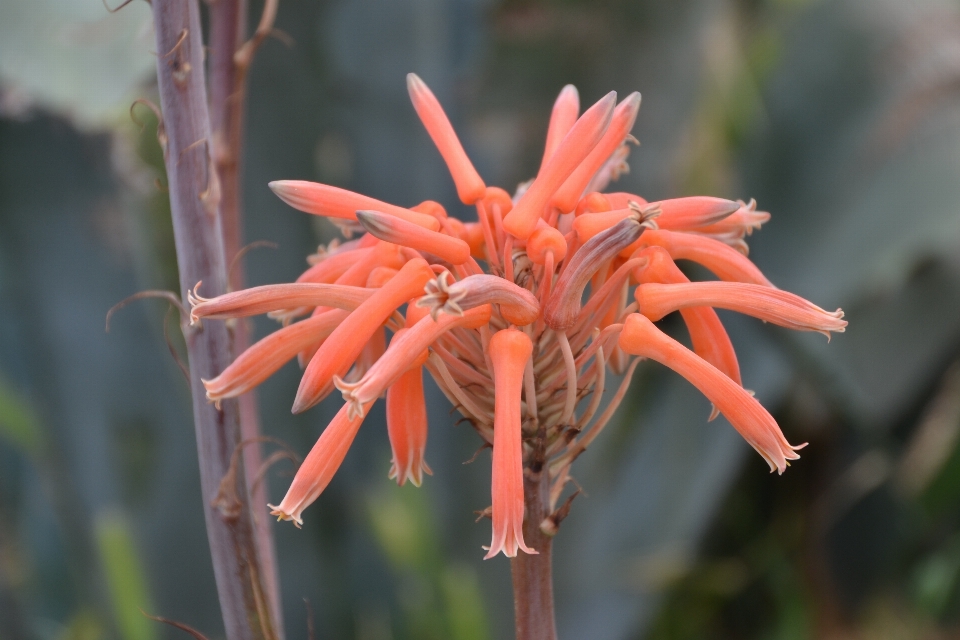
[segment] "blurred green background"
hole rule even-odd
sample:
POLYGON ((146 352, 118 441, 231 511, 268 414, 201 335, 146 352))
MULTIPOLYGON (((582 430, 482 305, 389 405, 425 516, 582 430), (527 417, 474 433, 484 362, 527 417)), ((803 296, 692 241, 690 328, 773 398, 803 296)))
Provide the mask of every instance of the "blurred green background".
MULTIPOLYGON (((251 71, 244 164, 245 240, 274 242, 244 257, 249 284, 290 281, 334 227, 284 206, 265 187, 271 179, 318 179, 405 206, 432 198, 464 216, 447 173, 407 100, 404 75, 415 70, 436 91, 486 182, 511 189, 536 172, 552 101, 565 83, 575 83, 588 104, 610 90, 643 93, 630 172, 615 187, 654 199, 695 193, 757 200, 774 218, 750 240, 751 256, 777 285, 847 314, 850 329, 830 342, 721 312, 740 356, 744 382, 777 417, 790 441, 811 443, 785 475, 776 477, 722 419, 707 425, 708 403, 683 380, 649 363, 642 364, 616 423, 574 469, 583 490, 555 543, 557 613, 561 639, 940 639, 960 634, 960 3, 934 0, 282 0, 276 24, 292 42, 267 41, 251 71)), ((155 121, 144 107, 128 114, 135 98, 156 99, 149 6, 140 0, 111 15, 98 0, 5 0, 0 3, 0 639, 161 639, 184 634, 143 617, 138 609, 223 637, 205 534, 188 389, 167 346, 181 350, 176 319, 155 299, 127 305, 104 333, 105 311, 134 291, 176 288, 176 266, 155 121)), ((305 529, 275 524, 288 638, 406 639, 482 640, 513 637, 508 561, 480 559, 490 528, 472 513, 489 505, 488 457, 464 466, 480 442, 431 387, 429 462, 435 472, 420 489, 398 488, 386 478, 390 457, 381 408, 375 409, 330 488, 305 515, 305 529)), ((265 431, 304 455, 338 405, 335 400, 297 417, 289 414, 299 372, 292 364, 258 390, 265 431)), ((280 499, 293 469, 283 461, 269 473, 270 497, 280 499)), ((251 1, 252 25, 263 4, 251 1)))

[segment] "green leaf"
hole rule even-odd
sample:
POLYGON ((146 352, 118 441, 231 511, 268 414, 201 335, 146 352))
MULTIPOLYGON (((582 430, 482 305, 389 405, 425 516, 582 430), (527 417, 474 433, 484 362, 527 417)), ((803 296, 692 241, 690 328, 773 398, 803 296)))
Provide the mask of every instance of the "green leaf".
POLYGON ((8 441, 28 455, 35 456, 40 452, 42 441, 42 432, 37 418, 29 404, 0 377, 0 437, 8 441))
POLYGON ((127 522, 123 516, 115 511, 98 514, 95 523, 96 538, 118 629, 123 640, 155 640, 157 636, 155 623, 143 615, 142 611, 148 611, 152 609, 144 570, 139 560, 135 545, 127 522))

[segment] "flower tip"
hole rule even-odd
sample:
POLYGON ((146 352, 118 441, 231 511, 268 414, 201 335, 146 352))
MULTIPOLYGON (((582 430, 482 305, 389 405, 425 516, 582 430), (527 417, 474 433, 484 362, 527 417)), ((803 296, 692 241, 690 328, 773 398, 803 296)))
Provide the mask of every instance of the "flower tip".
POLYGON ((415 73, 411 72, 407 74, 406 79, 408 91, 412 93, 421 91, 427 87, 426 83, 415 73))
POLYGON ((274 181, 268 182, 268 187, 279 197, 283 199, 285 195, 289 194, 296 188, 294 184, 296 181, 288 180, 276 180, 274 181))
POLYGON ((333 375, 333 383, 337 390, 341 391, 343 399, 348 403, 347 418, 351 420, 365 417, 364 407, 357 394, 356 391, 361 385, 362 381, 353 383, 347 382, 337 375, 333 375))
POLYGON ((311 402, 298 393, 291 408, 291 413, 295 415, 299 414, 303 412, 312 407, 314 403, 311 402))
POLYGON ((297 514, 291 514, 282 509, 282 504, 279 506, 269 504, 267 505, 271 510, 269 515, 277 516, 279 522, 281 520, 292 521, 297 528, 302 528, 303 522, 301 517, 297 514))

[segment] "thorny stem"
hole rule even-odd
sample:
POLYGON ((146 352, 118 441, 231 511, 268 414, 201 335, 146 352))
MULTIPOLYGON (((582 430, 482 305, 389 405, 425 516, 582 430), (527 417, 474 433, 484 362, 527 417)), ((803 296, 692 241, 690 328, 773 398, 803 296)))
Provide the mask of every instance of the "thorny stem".
MULTIPOLYGON (((213 294, 225 292, 227 283, 226 264, 220 214, 220 186, 215 168, 206 97, 201 30, 197 0, 154 0, 152 4, 156 38, 158 81, 167 140, 164 150, 182 296, 201 279, 213 294)), ((185 329, 206 525, 226 637, 235 640, 272 640, 279 637, 269 603, 270 597, 255 537, 247 482, 227 483, 236 493, 228 510, 216 497, 241 436, 238 408, 236 402, 224 402, 222 411, 207 403, 201 378, 209 379, 219 374, 232 360, 232 337, 223 323, 208 323, 199 330, 185 329)))
MULTIPOLYGON (((209 35, 210 113, 214 161, 221 188, 220 212, 225 257, 228 262, 227 282, 229 290, 236 291, 245 287, 243 261, 238 259, 243 243, 243 223, 241 193, 241 167, 247 69, 249 56, 237 64, 237 54, 247 30, 247 0, 208 0, 210 27, 209 35)), ((255 482, 263 463, 262 449, 259 443, 260 428, 259 411, 256 393, 252 391, 244 394, 238 399, 242 439, 253 443, 243 449, 245 476, 252 503, 255 507, 267 503, 267 483, 265 478, 260 482, 255 482)), ((258 546, 265 583, 273 612, 280 612, 280 593, 273 538, 268 518, 258 514, 256 507, 253 512, 256 542, 258 546)), ((242 353, 250 344, 250 324, 243 320, 230 325, 234 340, 234 354, 242 353)), ((282 618, 278 614, 275 619, 279 635, 283 635, 282 618)))
POLYGON ((525 517, 523 527, 524 542, 539 553, 532 555, 520 552, 511 561, 511 568, 514 599, 516 640, 556 640, 552 580, 551 554, 552 538, 541 530, 540 525, 548 515, 550 485, 549 474, 544 470, 532 473, 530 468, 525 474, 524 487, 525 517))

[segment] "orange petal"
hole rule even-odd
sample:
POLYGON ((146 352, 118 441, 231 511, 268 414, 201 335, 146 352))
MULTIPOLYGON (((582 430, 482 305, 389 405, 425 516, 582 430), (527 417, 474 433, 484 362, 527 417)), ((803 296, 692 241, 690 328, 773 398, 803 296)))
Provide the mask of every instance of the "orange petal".
POLYGON ((514 236, 526 240, 535 229, 537 220, 541 217, 548 202, 556 191, 581 163, 601 139, 610 122, 616 102, 616 92, 611 92, 586 111, 579 119, 564 139, 543 170, 526 191, 503 221, 505 230, 514 236))
POLYGON ((834 312, 828 312, 792 293, 761 285, 726 282, 697 282, 684 284, 640 284, 634 292, 640 312, 655 322, 672 311, 688 307, 705 306, 732 310, 792 329, 823 332, 828 336, 830 331, 843 332, 847 324, 840 309, 834 312))
POLYGON ((507 329, 494 334, 490 341, 489 350, 494 372, 495 395, 492 488, 492 542, 484 559, 490 559, 502 551, 506 557, 515 557, 518 549, 530 554, 538 552, 525 546, 523 538, 524 500, 522 448, 521 433, 521 397, 524 369, 532 353, 532 342, 525 333, 514 329, 507 329))
POLYGON ((375 332, 399 306, 422 291, 425 284, 434 277, 433 271, 425 261, 419 258, 407 262, 396 276, 354 311, 331 335, 318 350, 305 369, 293 407, 293 413, 302 412, 317 403, 331 383, 334 375, 343 375, 345 371, 357 358, 367 342, 375 332))
POLYGON ((618 149, 633 128, 642 98, 638 92, 634 92, 621 102, 615 109, 609 126, 601 139, 551 198, 551 203, 563 213, 573 212, 581 196, 595 175, 618 149))
POLYGON ((536 264, 545 264, 548 252, 553 254, 554 265, 561 262, 567 254, 567 243, 562 233, 555 228, 550 226, 541 219, 533 233, 527 240, 526 250, 528 258, 536 264))
MULTIPOLYGON (((357 254, 356 258, 335 280, 334 284, 339 285, 362 287, 366 285, 370 274, 374 269, 381 266, 399 269, 406 262, 401 253, 400 247, 374 239, 376 244, 371 247, 356 250, 351 252, 357 254)), ((270 317, 286 322, 295 317, 309 312, 309 307, 300 307, 270 314, 270 317)), ((315 266, 318 268, 325 263, 321 263, 315 266)))
POLYGON ((631 314, 626 320, 619 339, 619 346, 626 352, 655 360, 671 368, 697 387, 723 414, 744 438, 768 463, 771 469, 783 473, 789 461, 800 458, 796 451, 805 445, 793 446, 788 443, 775 421, 753 396, 723 373, 676 341, 662 333, 646 318, 638 314, 631 314))
MULTIPOLYGON (((589 193, 580 200, 575 211, 575 216, 579 216, 588 213, 593 213, 609 211, 613 208, 608 200, 603 194, 596 192, 589 193)), ((638 205, 646 204, 645 200, 639 199, 643 202, 637 202, 638 205)), ((626 203, 624 206, 619 208, 628 208, 626 203)))
POLYGON ((647 200, 638 195, 625 192, 613 192, 602 194, 609 204, 608 210, 615 209, 621 209, 628 208, 632 201, 638 208, 648 204, 647 200))
POLYGON ((349 315, 349 311, 336 309, 313 317, 277 330, 249 347, 230 365, 214 379, 203 381, 208 399, 215 401, 237 396, 260 384, 300 352, 313 344, 323 340, 349 315))
POLYGON ((428 87, 416 74, 410 73, 407 77, 407 87, 413 106, 431 138, 441 154, 451 173, 461 201, 469 205, 483 197, 486 186, 467 156, 454 130, 437 99, 428 87))
POLYGON ((577 121, 579 114, 579 93, 574 85, 570 84, 563 87, 556 100, 553 107, 548 127, 544 152, 540 168, 541 173, 567 134, 577 121))
MULTIPOLYGON (((692 261, 702 265, 724 281, 750 283, 772 287, 774 286, 748 258, 726 244, 715 239, 694 233, 687 233, 659 229, 646 231, 635 245, 663 247, 674 260, 683 259, 692 261)), ((631 252, 634 246, 630 246, 621 255, 631 252)))
POLYGON ((424 459, 428 429, 428 425, 421 366, 408 369, 387 389, 386 406, 387 429, 393 455, 389 477, 397 480, 398 485, 402 486, 407 480, 418 487, 422 484, 423 473, 432 474, 424 459))
POLYGON ((383 212, 435 231, 439 229, 439 221, 432 216, 396 206, 353 192, 328 185, 306 181, 292 180, 271 181, 268 185, 278 197, 291 206, 305 212, 339 219, 356 220, 355 211, 360 210, 371 209, 383 212))
POLYGON ((314 264, 297 278, 297 282, 332 283, 363 257, 373 249, 368 247, 355 249, 341 252, 325 257, 320 261, 314 264))
POLYGON ((363 421, 362 417, 347 418, 347 408, 345 404, 328 425, 315 444, 296 473, 295 477, 281 503, 277 506, 269 505, 272 515, 284 520, 292 520, 298 528, 302 525, 302 511, 316 500, 319 495, 327 486, 344 459, 363 421))
POLYGON ((459 238, 432 231, 400 219, 375 211, 357 211, 357 218, 367 231, 384 241, 430 253, 454 265, 461 265, 470 259, 470 246, 459 238))
MULTIPOLYGON (((709 307, 690 307, 679 310, 687 327, 695 353, 724 373, 738 384, 742 385, 737 357, 728 335, 715 311, 709 307)), ((674 263, 665 249, 658 247, 650 247, 639 252, 636 257, 647 260, 646 266, 640 269, 639 282, 646 283, 678 284, 691 282, 674 263)))
POLYGON ((584 243, 599 233, 613 226, 624 219, 636 215, 637 209, 631 208, 625 208, 594 213, 585 213, 576 217, 573 223, 573 230, 577 232, 578 237, 581 243, 584 243))
POLYGON ((383 286, 397 274, 399 270, 394 268, 383 266, 378 266, 371 271, 367 279, 366 288, 379 288, 383 286))
POLYGON ((197 322, 200 318, 221 319, 246 317, 289 308, 322 306, 353 310, 371 296, 375 291, 361 287, 331 284, 303 283, 288 283, 261 286, 228 293, 209 299, 200 297, 195 291, 188 292, 188 300, 191 305, 190 316, 191 322, 197 322))
POLYGON ((411 208, 411 210, 429 215, 430 215, 441 221, 448 217, 446 210, 440 203, 431 200, 427 200, 411 208))
POLYGON ((694 196, 660 201, 652 204, 658 204, 661 209, 661 214, 656 221, 660 228, 675 230, 692 230, 719 222, 740 209, 740 203, 720 198, 704 196, 694 196))
POLYGON ((469 310, 460 316, 442 314, 436 322, 431 317, 425 317, 409 328, 404 328, 397 332, 386 351, 358 382, 350 383, 334 378, 335 384, 342 393, 345 400, 352 405, 352 411, 359 412, 365 406, 376 399, 406 371, 412 367, 418 367, 424 364, 427 356, 426 350, 445 332, 458 327, 476 328, 489 322, 491 314, 491 306, 484 306, 469 310))

